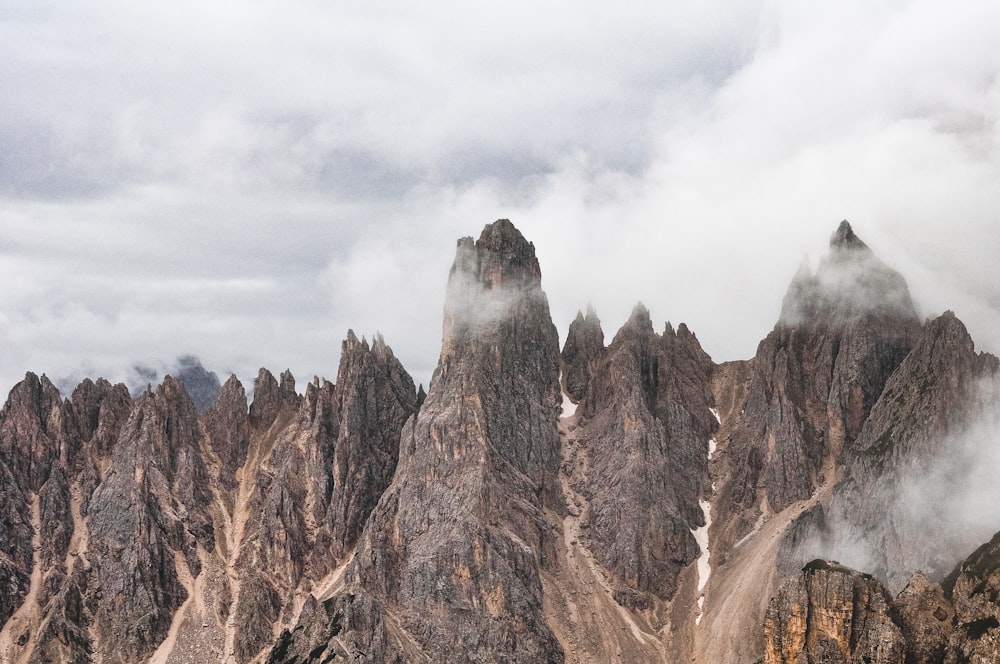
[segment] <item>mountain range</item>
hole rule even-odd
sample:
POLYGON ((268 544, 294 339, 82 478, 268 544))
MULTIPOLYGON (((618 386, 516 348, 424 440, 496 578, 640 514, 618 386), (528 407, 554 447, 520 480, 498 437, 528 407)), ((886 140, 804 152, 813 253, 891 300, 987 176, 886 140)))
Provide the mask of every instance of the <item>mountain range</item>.
POLYGON ((1000 662, 1000 515, 994 483, 1000 428, 1000 361, 979 351, 954 312, 921 320, 902 276, 876 256, 845 221, 838 226, 817 269, 804 265, 792 279, 777 322, 750 360, 715 363, 686 324, 656 326, 641 303, 608 342, 595 310, 578 313, 560 347, 533 245, 506 219, 458 241, 447 287, 439 362, 425 394, 379 334, 370 341, 347 332, 335 383, 316 378, 299 391, 291 374, 259 371, 250 402, 235 375, 222 384, 191 357, 183 373, 133 396, 126 386, 87 378, 68 394, 31 372, 10 391, 0 422, 0 663, 32 663, 581 662, 693 662, 703 664, 954 663, 1000 662))

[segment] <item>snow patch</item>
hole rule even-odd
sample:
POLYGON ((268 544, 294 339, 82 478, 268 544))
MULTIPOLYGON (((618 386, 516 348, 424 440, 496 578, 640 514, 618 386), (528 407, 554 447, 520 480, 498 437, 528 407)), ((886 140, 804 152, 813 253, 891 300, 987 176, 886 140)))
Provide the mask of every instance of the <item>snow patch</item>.
MULTIPOLYGON (((697 591, 699 595, 697 600, 698 610, 694 624, 699 625, 702 619, 705 596, 705 589, 711 573, 709 542, 709 529, 711 525, 711 502, 705 499, 698 501, 704 516, 705 525, 692 531, 696 541, 701 549, 701 553, 697 561, 698 581, 697 591)), ((716 441, 713 437, 709 442, 707 459, 712 459, 717 447, 716 441)), ((716 412, 712 409, 713 414, 718 418, 716 412)), ((716 484, 712 482, 713 492, 716 484)))
MULTIPOLYGON (((570 398, 568 394, 561 387, 562 402, 560 418, 564 419, 574 416, 576 411, 577 405, 570 398)), ((559 377, 560 387, 563 383, 563 377, 561 372, 559 377)))
POLYGON ((709 529, 711 525, 711 503, 707 500, 700 500, 699 504, 705 517, 705 525, 692 531, 701 551, 697 562, 698 582, 697 590, 699 594, 698 601, 698 611, 695 621, 696 625, 700 624, 703 613, 703 607, 705 595, 705 589, 711 573, 709 546, 709 529))

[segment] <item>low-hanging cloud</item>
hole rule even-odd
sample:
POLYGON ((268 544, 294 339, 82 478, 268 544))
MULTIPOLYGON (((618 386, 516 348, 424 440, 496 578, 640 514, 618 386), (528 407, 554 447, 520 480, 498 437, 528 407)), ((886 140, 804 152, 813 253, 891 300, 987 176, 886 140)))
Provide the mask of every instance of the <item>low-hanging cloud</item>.
POLYGON ((818 522, 814 519, 802 523, 789 557, 792 564, 799 564, 817 557, 837 561, 859 570, 876 573, 886 581, 892 591, 898 593, 913 573, 920 570, 940 581, 971 553, 1000 530, 1000 517, 995 509, 1000 493, 996 480, 1000 469, 1000 385, 995 378, 980 382, 969 397, 972 403, 960 405, 970 413, 969 419, 956 424, 938 440, 933 441, 933 449, 904 451, 891 472, 860 490, 851 485, 848 491, 863 491, 849 502, 840 502, 835 498, 833 508, 818 522), (867 515, 861 516, 854 508, 862 504, 867 515))

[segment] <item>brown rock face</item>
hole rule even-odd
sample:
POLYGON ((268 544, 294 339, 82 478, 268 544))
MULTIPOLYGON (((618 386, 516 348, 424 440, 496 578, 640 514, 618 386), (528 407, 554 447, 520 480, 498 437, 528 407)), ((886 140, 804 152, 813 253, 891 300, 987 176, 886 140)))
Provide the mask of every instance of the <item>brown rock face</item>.
POLYGON ((900 590, 914 571, 921 570, 940 580, 966 553, 993 531, 997 524, 968 514, 974 486, 992 482, 984 478, 977 481, 976 462, 998 428, 984 425, 996 417, 1000 381, 994 356, 977 353, 964 326, 950 311, 928 323, 917 345, 891 376, 848 456, 844 478, 834 490, 832 504, 822 510, 822 526, 803 538, 814 547, 797 555, 831 555, 879 575, 893 592, 900 590), (928 529, 927 523, 936 523, 940 526, 928 529))
POLYGON ((944 584, 951 597, 954 607, 954 628, 950 636, 944 662, 948 664, 983 664, 1000 661, 1000 585, 1000 532, 989 541, 980 547, 949 575, 944 584))
POLYGON ((204 418, 206 430, 211 448, 220 461, 219 479, 224 487, 229 490, 235 489, 237 485, 236 471, 245 464, 250 442, 250 427, 246 394, 244 389, 235 375, 231 375, 221 389, 220 395, 204 418))
POLYGON ((833 664, 863 662, 870 664, 903 664, 905 656, 904 638, 900 630, 893 622, 889 614, 891 598, 878 580, 833 563, 817 560, 806 566, 800 577, 785 584, 771 603, 765 619, 765 664, 833 664))
POLYGON ((894 621, 900 628, 905 638, 906 664, 935 664, 943 661, 949 637, 953 629, 954 611, 941 586, 921 572, 917 572, 912 577, 904 589, 893 603, 891 612, 894 621))
POLYGON ((560 509, 558 486, 559 440, 556 427, 559 399, 557 338, 540 285, 540 271, 532 247, 506 219, 487 226, 478 241, 461 239, 449 280, 441 357, 425 401, 402 435, 400 462, 395 478, 373 513, 347 576, 347 590, 320 612, 321 630, 313 623, 301 623, 272 655, 271 661, 292 661, 312 651, 321 659, 342 652, 379 661, 562 661, 563 652, 542 618, 542 587, 538 571, 553 557, 554 539, 545 521, 543 509, 560 509), (330 643, 313 643, 308 635, 334 633, 333 624, 343 626, 330 643))
POLYGON ((75 451, 67 435, 67 420, 59 392, 44 375, 40 379, 30 372, 12 391, 0 414, 0 452, 7 461, 8 467, 24 491, 37 492, 48 477, 53 466, 67 459, 75 451))
POLYGON ((617 602, 635 610, 646 609, 675 596, 680 572, 698 558, 700 551, 691 530, 706 523, 698 499, 710 493, 707 464, 709 438, 717 423, 710 411, 712 400, 709 383, 713 363, 683 323, 676 334, 669 325, 662 336, 654 333, 647 309, 639 305, 592 370, 594 374, 578 412, 579 439, 583 457, 572 487, 588 500, 583 522, 588 524, 586 542, 599 562, 615 575, 617 602))
POLYGON ((391 478, 396 465, 400 429, 417 407, 413 383, 380 336, 372 348, 352 335, 345 344, 337 386, 316 380, 300 398, 287 371, 279 382, 262 370, 257 391, 261 402, 248 412, 244 389, 234 377, 227 382, 217 403, 200 419, 181 384, 168 377, 162 386, 132 402, 125 387, 85 380, 64 403, 45 378, 30 376, 14 390, 0 416, 0 497, 0 565, 8 592, 0 593, 0 661, 65 662, 164 660, 169 652, 197 652, 202 661, 251 661, 273 640, 276 626, 293 620, 304 596, 350 553, 367 517, 391 478), (16 462, 21 477, 9 471, 16 462))
POLYGON ((278 414, 283 408, 294 410, 298 407, 299 398, 295 390, 295 383, 294 378, 288 370, 281 374, 281 380, 280 384, 268 370, 262 368, 255 382, 254 399, 250 411, 250 425, 259 432, 268 429, 274 422, 278 414))
MULTIPOLYGON (((397 464, 400 430, 417 408, 414 384, 380 335, 371 347, 350 330, 344 342, 336 386, 326 381, 310 383, 296 412, 290 407, 300 400, 285 397, 259 447, 254 490, 247 498, 248 517, 237 562, 239 594, 235 604, 234 653, 239 661, 250 661, 272 642, 275 622, 291 620, 296 589, 316 585, 351 554, 366 520, 391 480, 397 464)), ((286 371, 281 392, 294 395, 294 383, 286 371)))
POLYGON ((341 554, 353 549, 371 512, 394 476, 399 455, 400 433, 405 422, 418 409, 417 396, 412 381, 381 336, 377 335, 370 349, 364 341, 359 343, 353 332, 349 332, 347 340, 343 343, 340 367, 337 380, 336 407, 340 414, 340 432, 335 445, 332 467, 332 492, 325 520, 331 525, 333 541, 341 554))
POLYGON ((796 501, 807 499, 828 478, 823 465, 839 463, 853 443, 890 375, 914 346, 920 327, 903 277, 880 262, 844 221, 831 239, 829 253, 814 275, 804 268, 795 276, 786 296, 777 326, 758 347, 746 400, 738 422, 733 424, 728 445, 735 473, 725 490, 725 504, 733 506, 718 529, 726 544, 737 541, 749 531, 761 513, 779 512, 796 501))
POLYGON ((566 340, 561 354, 562 382, 564 390, 577 404, 586 396, 589 383, 595 374, 596 364, 604 351, 604 335, 598 317, 592 307, 588 306, 586 317, 580 311, 569 327, 566 340))
POLYGON ((996 534, 953 570, 942 587, 920 572, 916 573, 894 601, 877 579, 835 563, 818 560, 807 565, 800 576, 785 583, 770 605, 765 622, 765 663, 770 664, 802 663, 823 664, 838 662, 896 662, 908 664, 984 664, 1000 659, 1000 535, 996 534))
POLYGON ((129 662, 147 657, 167 634, 173 614, 188 596, 175 569, 175 551, 183 556, 193 576, 201 569, 196 547, 214 548, 214 529, 207 508, 211 499, 196 413, 190 399, 178 383, 169 377, 157 391, 141 397, 122 428, 111 468, 90 502, 89 515, 91 559, 98 578, 93 613, 101 647, 97 648, 104 662, 129 662))

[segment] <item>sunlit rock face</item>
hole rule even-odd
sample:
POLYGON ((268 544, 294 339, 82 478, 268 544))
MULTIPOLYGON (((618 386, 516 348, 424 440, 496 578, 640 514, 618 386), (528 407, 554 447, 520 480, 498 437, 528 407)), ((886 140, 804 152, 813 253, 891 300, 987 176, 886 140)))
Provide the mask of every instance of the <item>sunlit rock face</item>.
POLYGON ((808 663, 825 664, 855 662, 869 662, 873 664, 903 664, 906 645, 902 633, 890 617, 891 596, 877 579, 835 564, 817 560, 804 567, 800 577, 785 584, 770 604, 764 624, 765 644, 764 664, 808 663))
POLYGON ((886 664, 957 664, 961 662, 993 663, 1000 658, 1000 605, 996 596, 1000 581, 1000 533, 959 564, 940 585, 921 572, 914 573, 900 593, 894 598, 877 578, 831 561, 815 560, 806 565, 799 574, 785 582, 770 603, 764 625, 765 645, 764 664, 808 663, 813 664, 835 664, 851 662, 868 662, 886 664))

